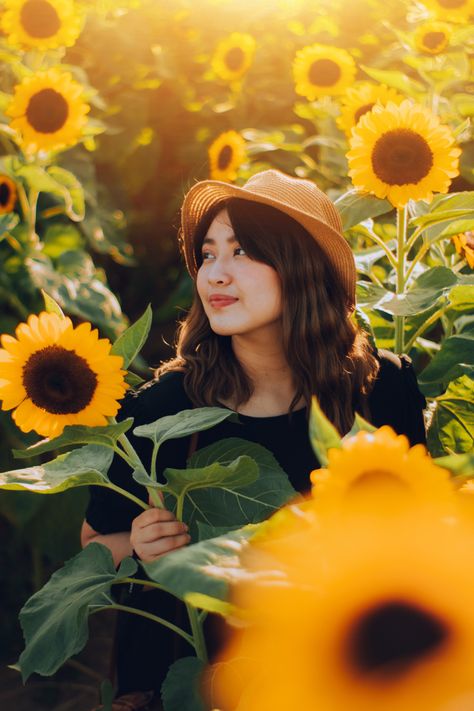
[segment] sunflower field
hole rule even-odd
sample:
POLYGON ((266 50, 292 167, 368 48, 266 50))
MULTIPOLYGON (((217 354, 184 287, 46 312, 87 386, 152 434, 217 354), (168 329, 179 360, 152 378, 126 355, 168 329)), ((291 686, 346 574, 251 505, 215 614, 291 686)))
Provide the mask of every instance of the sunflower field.
MULTIPOLYGON (((164 709, 242 711, 297 708, 456 711, 471 708, 474 696, 474 620, 469 612, 472 582, 467 574, 473 538, 474 418, 474 25, 474 0, 0 0, 0 402, 0 533, 0 558, 10 574, 0 597, 8 614, 2 622, 2 663, 11 665, 23 650, 18 612, 26 645, 18 664, 25 680, 33 673, 51 676, 86 645, 89 614, 112 605, 109 586, 130 583, 138 574, 136 562, 126 558, 118 570, 97 543, 80 552, 79 535, 89 484, 112 486, 106 475, 114 449, 134 464, 124 424, 114 421, 125 390, 150 377, 150 367, 169 357, 177 319, 192 301, 192 283, 179 257, 176 237, 182 198, 195 181, 208 178, 241 185, 258 171, 272 168, 316 183, 336 203, 358 270, 356 319, 377 346, 411 358, 426 401, 427 452, 359 419, 342 441, 314 401, 310 431, 312 444, 324 468, 311 474, 314 498, 291 505, 284 472, 275 472, 273 509, 285 506, 263 524, 244 525, 266 517, 258 471, 266 455, 252 448, 234 452, 246 465, 217 466, 209 475, 215 488, 255 486, 256 509, 250 512, 238 494, 243 516, 228 523, 212 519, 212 531, 195 525, 191 558, 177 555, 175 565, 150 564, 145 569, 152 586, 165 584, 188 605, 195 655, 177 665, 161 695, 164 709), (208 612, 218 612, 235 625, 235 636, 217 665, 208 667, 201 622, 208 612), (381 650, 378 640, 404 624, 417 633, 381 650), (52 371, 63 401, 52 404, 44 384, 52 371), (326 673, 309 684, 310 664, 322 665, 326 673), (74 602, 68 612, 60 606, 65 583, 74 602), (393 470, 381 485, 372 474, 384 470, 389 460, 393 470), (84 598, 79 582, 86 574, 95 582, 84 598), (349 599, 347 591, 356 579, 365 581, 349 599), (213 582, 202 571, 211 563, 216 566, 213 582), (357 480, 357 496, 341 496, 357 480), (311 551, 311 575, 301 550, 311 551), (272 586, 275 577, 284 576, 287 586, 272 586), (58 608, 62 616, 56 627, 51 622, 58 608), (340 533, 351 526, 351 541, 340 533), (239 552, 239 565, 228 553, 239 552)), ((220 422, 217 407, 159 432, 164 441, 176 425, 183 436, 220 422)), ((162 491, 182 517, 189 511, 186 474, 162 491)), ((24 709, 52 708, 59 696, 36 702, 9 679, 19 672, 8 669, 5 698, 27 699, 24 709)), ((159 506, 152 469, 139 480, 159 506)), ((202 511, 213 509, 203 490, 202 511)), ((94 692, 102 676, 92 673, 94 692)))

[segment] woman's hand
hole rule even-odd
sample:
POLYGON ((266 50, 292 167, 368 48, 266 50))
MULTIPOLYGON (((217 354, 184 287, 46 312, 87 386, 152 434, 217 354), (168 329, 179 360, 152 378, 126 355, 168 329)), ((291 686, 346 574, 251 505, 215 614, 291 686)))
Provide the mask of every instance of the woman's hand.
POLYGON ((187 532, 188 528, 186 524, 177 520, 173 512, 160 508, 151 508, 138 515, 133 521, 130 536, 130 541, 134 550, 143 562, 151 562, 159 557, 188 544, 191 538, 187 532))

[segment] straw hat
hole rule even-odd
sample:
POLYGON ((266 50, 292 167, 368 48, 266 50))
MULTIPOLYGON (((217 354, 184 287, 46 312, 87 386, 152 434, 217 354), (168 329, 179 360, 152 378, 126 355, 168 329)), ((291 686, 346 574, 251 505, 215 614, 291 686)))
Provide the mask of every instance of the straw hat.
POLYGON ((207 211, 220 201, 226 198, 235 197, 271 206, 285 213, 297 221, 309 232, 326 254, 338 274, 352 304, 355 302, 356 269, 353 253, 342 233, 342 225, 340 216, 331 200, 311 181, 293 177, 273 169, 260 172, 251 177, 242 187, 215 180, 207 180, 196 183, 185 196, 181 210, 181 241, 187 268, 192 278, 196 277, 198 266, 196 262, 193 239, 196 227, 207 211))

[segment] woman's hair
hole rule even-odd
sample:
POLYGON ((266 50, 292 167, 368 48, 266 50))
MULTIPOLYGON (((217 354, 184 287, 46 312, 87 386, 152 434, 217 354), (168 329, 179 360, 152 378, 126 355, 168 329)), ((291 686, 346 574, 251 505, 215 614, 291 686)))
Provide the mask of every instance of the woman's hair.
MULTIPOLYGON (((282 336, 286 359, 291 368, 296 392, 290 406, 290 414, 302 396, 306 402, 309 416, 312 394, 316 395, 323 411, 342 435, 352 427, 355 409, 368 418, 367 397, 379 368, 366 335, 354 322, 352 317, 353 307, 325 253, 311 235, 294 219, 273 207, 237 198, 231 198, 220 202, 208 211, 197 227, 194 237, 194 246, 198 268, 202 262, 201 250, 203 241, 214 217, 226 207, 237 240, 249 257, 274 267, 280 279, 282 294, 282 336)), ((159 366, 155 374, 157 378, 171 369, 184 371, 184 389, 195 406, 222 406, 219 401, 231 399, 237 409, 251 397, 254 385, 233 352, 230 336, 217 335, 212 329, 194 284, 194 300, 186 318, 178 324, 175 357, 159 366)))

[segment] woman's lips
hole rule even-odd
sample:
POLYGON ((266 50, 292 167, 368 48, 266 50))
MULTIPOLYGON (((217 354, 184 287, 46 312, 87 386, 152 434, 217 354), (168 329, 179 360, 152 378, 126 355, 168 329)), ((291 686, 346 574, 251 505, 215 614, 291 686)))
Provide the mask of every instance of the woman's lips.
POLYGON ((238 299, 234 298, 224 297, 210 297, 209 301, 212 307, 217 308, 221 308, 232 304, 236 302, 238 299))

